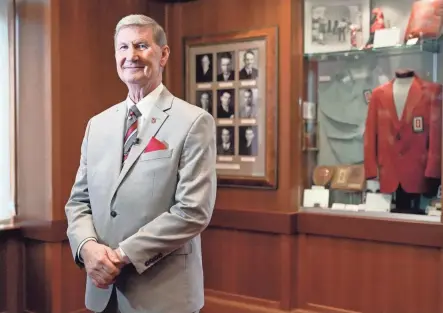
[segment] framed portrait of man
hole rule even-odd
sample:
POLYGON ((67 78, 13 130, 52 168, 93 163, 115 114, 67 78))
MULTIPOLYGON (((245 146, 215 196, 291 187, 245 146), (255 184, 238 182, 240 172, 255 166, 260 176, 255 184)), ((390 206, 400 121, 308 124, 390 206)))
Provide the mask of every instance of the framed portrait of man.
POLYGON ((250 80, 257 79, 259 73, 258 68, 258 60, 259 54, 258 49, 248 49, 246 50, 239 51, 239 63, 240 61, 239 78, 241 80, 250 80))
POLYGON ((235 90, 233 89, 220 89, 222 90, 217 90, 217 103, 218 101, 217 110, 217 118, 220 119, 233 119, 235 116, 235 90))
POLYGON ((239 117, 242 119, 256 119, 259 111, 258 94, 258 88, 240 88, 239 91, 239 117))
POLYGON ((239 129, 239 155, 248 156, 257 156, 258 154, 258 135, 257 126, 240 126, 239 129))
POLYGON ((217 53, 217 63, 218 67, 217 76, 217 81, 220 82, 229 81, 233 81, 235 78, 234 63, 235 65, 235 55, 233 51, 223 51, 225 52, 221 52, 217 53))
POLYGON ((212 104, 212 115, 216 121, 217 131, 217 168, 218 186, 253 188, 277 188, 277 96, 277 27, 235 33, 185 38, 185 83, 186 101, 206 109, 209 113, 212 104), (212 63, 212 80, 204 81, 202 72, 208 71, 212 63))
POLYGON ((213 91, 211 90, 200 90, 196 91, 196 105, 208 112, 209 114, 213 115, 213 91))
POLYGON ((213 81, 213 54, 209 53, 204 54, 196 55, 196 82, 199 83, 205 83, 213 81))
POLYGON ((234 127, 230 126, 221 126, 217 127, 217 156, 231 156, 235 155, 235 144, 234 127))

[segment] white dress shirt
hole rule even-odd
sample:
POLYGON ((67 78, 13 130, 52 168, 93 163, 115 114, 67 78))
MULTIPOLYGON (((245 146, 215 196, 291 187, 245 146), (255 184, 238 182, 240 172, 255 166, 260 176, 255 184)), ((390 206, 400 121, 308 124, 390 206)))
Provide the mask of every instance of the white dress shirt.
MULTIPOLYGON (((164 88, 164 86, 161 82, 160 85, 155 88, 152 92, 147 95, 136 104, 142 115, 138 120, 138 132, 139 134, 148 117, 150 113, 152 107, 157 100, 164 88)), ((126 102, 129 111, 130 108, 135 104, 128 95, 126 102)))
MULTIPOLYGON (((146 120, 148 117, 153 106, 158 99, 160 95, 164 88, 164 86, 161 82, 152 92, 147 95, 136 104, 142 115, 138 119, 138 132, 139 134, 142 128, 146 123, 146 120)), ((77 256, 80 261, 83 262, 80 253, 83 246, 88 241, 92 240, 97 242, 97 239, 93 237, 88 237, 81 242, 77 251, 77 256)), ((128 110, 135 104, 128 95, 126 102, 128 110)), ((119 250, 123 258, 127 256, 119 246, 119 250)))

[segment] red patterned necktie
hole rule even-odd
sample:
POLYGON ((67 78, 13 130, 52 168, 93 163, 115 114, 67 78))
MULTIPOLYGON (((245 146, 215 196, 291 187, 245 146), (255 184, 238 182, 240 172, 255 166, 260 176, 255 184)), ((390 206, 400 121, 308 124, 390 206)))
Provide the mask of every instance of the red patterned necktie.
POLYGON ((134 104, 129 110, 129 112, 126 124, 126 129, 124 139, 123 158, 124 162, 127 158, 131 149, 137 138, 138 129, 138 118, 142 115, 138 108, 134 104))

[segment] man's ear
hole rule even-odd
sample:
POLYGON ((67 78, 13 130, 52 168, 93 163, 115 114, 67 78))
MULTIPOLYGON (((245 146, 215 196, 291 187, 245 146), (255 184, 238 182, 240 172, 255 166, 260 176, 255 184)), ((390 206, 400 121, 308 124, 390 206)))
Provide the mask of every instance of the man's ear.
POLYGON ((160 63, 161 67, 165 67, 169 57, 170 51, 170 50, 169 46, 165 45, 161 48, 162 57, 161 55, 161 58, 160 63))

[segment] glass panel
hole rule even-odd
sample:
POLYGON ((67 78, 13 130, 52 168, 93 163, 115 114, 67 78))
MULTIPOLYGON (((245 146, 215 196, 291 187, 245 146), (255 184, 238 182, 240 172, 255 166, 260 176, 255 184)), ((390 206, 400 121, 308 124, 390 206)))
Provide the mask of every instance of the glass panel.
POLYGON ((318 207, 340 211, 398 213, 435 216, 435 222, 440 220, 441 200, 440 192, 441 184, 442 84, 443 80, 442 55, 442 42, 439 38, 442 24, 443 1, 404 1, 384 0, 374 1, 360 0, 337 1, 305 0, 305 68, 307 87, 302 103, 303 129, 303 147, 307 171, 307 185, 304 193, 302 207, 318 207))
POLYGON ((12 1, 0 1, 0 68, 2 69, 0 72, 0 147, 2 147, 0 155, 0 220, 11 218, 15 214, 13 197, 12 178, 13 173, 12 169, 13 165, 12 159, 12 139, 13 133, 12 129, 13 125, 12 114, 12 101, 14 97, 13 87, 14 85, 13 76, 13 40, 11 36, 13 33, 12 11, 13 5, 12 1))

